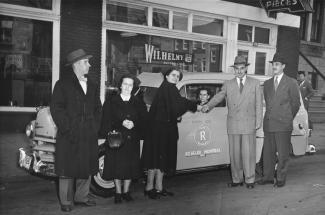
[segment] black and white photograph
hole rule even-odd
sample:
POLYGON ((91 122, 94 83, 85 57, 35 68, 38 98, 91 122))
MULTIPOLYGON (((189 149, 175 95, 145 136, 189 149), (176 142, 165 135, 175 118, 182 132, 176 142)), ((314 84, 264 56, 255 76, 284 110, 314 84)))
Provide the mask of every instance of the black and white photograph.
POLYGON ((29 214, 36 215, 76 214, 81 215, 278 215, 325 215, 325 0, 47 0, 0 0, 0 214, 7 215, 29 214))

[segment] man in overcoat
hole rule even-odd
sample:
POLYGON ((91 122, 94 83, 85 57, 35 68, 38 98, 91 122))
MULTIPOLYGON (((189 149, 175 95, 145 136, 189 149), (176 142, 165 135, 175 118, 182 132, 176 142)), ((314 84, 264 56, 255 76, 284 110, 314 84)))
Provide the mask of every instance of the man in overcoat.
POLYGON ((262 94, 259 81, 246 75, 248 65, 246 57, 242 56, 237 56, 233 66, 235 73, 235 78, 225 82, 220 92, 214 96, 202 110, 204 112, 212 108, 222 101, 226 96, 228 110, 227 121, 227 127, 230 157, 232 180, 228 185, 230 187, 242 186, 245 180, 246 187, 250 189, 254 188, 256 159, 256 130, 261 127, 262 121, 262 94))
POLYGON ((306 77, 304 72, 303 71, 299 71, 298 73, 299 77, 299 90, 300 90, 304 105, 305 108, 308 112, 309 105, 309 101, 310 99, 313 95, 313 89, 311 85, 311 84, 306 77))
POLYGON ((89 60, 92 56, 86 54, 84 50, 79 49, 68 54, 66 61, 71 70, 64 78, 60 78, 55 85, 51 101, 50 108, 51 114, 58 130, 57 132, 55 162, 55 171, 59 178, 59 193, 61 210, 67 212, 71 211, 73 204, 79 204, 85 206, 93 206, 97 203, 88 197, 91 175, 98 173, 98 138, 97 134, 99 127, 101 112, 101 103, 99 97, 99 87, 86 77, 90 67, 89 60), (75 183, 76 189, 74 194, 74 185, 75 183))
POLYGON ((284 58, 280 53, 276 53, 271 62, 274 75, 271 79, 264 82, 264 95, 266 106, 266 110, 263 123, 264 136, 263 155, 263 178, 258 184, 273 184, 277 187, 282 187, 285 185, 287 172, 288 168, 291 139, 291 135, 293 128, 293 120, 299 110, 300 104, 299 88, 296 80, 283 73, 286 63, 284 58), (274 181, 276 161, 277 162, 276 173, 276 178, 274 181))

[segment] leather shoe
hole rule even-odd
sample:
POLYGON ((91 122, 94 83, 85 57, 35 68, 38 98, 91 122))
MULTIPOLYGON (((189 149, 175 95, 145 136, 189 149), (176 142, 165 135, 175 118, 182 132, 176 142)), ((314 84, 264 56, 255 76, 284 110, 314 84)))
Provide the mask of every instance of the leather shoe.
POLYGON ((114 199, 114 203, 117 204, 123 203, 122 202, 122 194, 120 193, 115 193, 114 199))
POLYGON ((278 187, 283 187, 285 185, 285 181, 277 181, 275 185, 273 186, 278 187))
POLYGON ((166 190, 167 189, 162 189, 161 191, 157 190, 156 191, 157 194, 163 196, 174 196, 174 193, 166 190))
POLYGON ((66 212, 70 212, 72 210, 72 206, 70 205, 61 205, 61 211, 66 212))
POLYGON ((229 187, 232 187, 243 186, 243 182, 236 183, 232 182, 230 182, 226 185, 229 187))
POLYGON ((125 192, 127 193, 124 193, 121 195, 122 199, 128 202, 133 201, 134 200, 130 194, 130 192, 125 192))
POLYGON ((270 184, 274 184, 274 181, 272 180, 261 180, 257 182, 257 184, 262 185, 270 184))
POLYGON ((75 202, 75 205, 78 205, 87 207, 96 206, 96 202, 93 200, 88 199, 87 201, 83 202, 75 202))
POLYGON ((151 199, 159 199, 160 197, 160 195, 158 195, 155 189, 150 189, 152 190, 144 190, 144 196, 147 196, 151 199))
POLYGON ((249 189, 253 189, 254 187, 254 183, 246 183, 246 187, 249 189))

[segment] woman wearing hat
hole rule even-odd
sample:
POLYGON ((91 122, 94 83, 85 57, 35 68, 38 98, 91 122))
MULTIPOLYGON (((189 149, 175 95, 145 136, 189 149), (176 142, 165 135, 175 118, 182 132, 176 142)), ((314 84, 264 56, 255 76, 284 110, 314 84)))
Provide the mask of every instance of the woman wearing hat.
POLYGON ((175 69, 171 68, 164 73, 164 80, 159 88, 150 108, 149 115, 149 130, 144 142, 142 157, 143 167, 148 170, 147 174, 147 184, 143 193, 153 199, 159 198, 161 195, 165 196, 169 195, 171 196, 174 194, 163 189, 163 177, 166 173, 171 174, 175 173, 176 168, 177 150, 178 131, 177 122, 177 118, 189 110, 195 112, 197 108, 196 102, 193 102, 182 97, 177 89, 176 85, 182 78, 182 73, 175 69))
POLYGON ((103 108, 103 112, 101 128, 99 133, 102 138, 106 138, 106 136, 109 131, 116 130, 121 132, 123 137, 124 143, 122 147, 118 149, 107 149, 104 163, 103 178, 107 180, 114 180, 116 190, 115 199, 115 203, 121 203, 123 199, 128 202, 133 200, 133 199, 129 191, 131 180, 140 177, 140 153, 139 146, 141 135, 147 115, 146 107, 143 101, 138 99, 131 94, 135 84, 135 77, 129 74, 126 74, 121 77, 119 84, 120 94, 112 96, 112 97, 105 101, 103 108))

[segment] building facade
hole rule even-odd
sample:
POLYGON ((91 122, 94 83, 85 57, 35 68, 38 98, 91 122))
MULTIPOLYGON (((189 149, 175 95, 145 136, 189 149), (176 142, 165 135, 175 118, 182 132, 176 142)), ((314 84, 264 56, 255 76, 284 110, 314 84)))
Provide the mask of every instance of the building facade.
MULTIPOLYGON (((311 4, 314 11, 313 13, 305 14, 301 15, 300 40, 300 52, 325 76, 325 15, 324 17, 325 9, 325 2, 322 0, 310 0, 310 4, 311 4)), ((302 57, 304 56, 299 56, 299 71, 303 71, 308 74, 312 84, 313 88, 317 90, 319 94, 325 95, 325 80, 316 73, 315 69, 302 57)))
POLYGON ((129 72, 136 75, 145 72, 161 72, 171 65, 177 67, 184 72, 222 72, 229 73, 233 72, 231 66, 237 54, 246 55, 250 64, 248 68, 248 74, 272 75, 269 62, 277 50, 287 53, 289 64, 286 71, 288 75, 295 77, 298 70, 299 36, 300 16, 283 13, 278 13, 276 19, 267 16, 266 12, 261 8, 229 1, 213 0, 196 1, 190 0, 177 1, 173 0, 95 0, 91 1, 77 0, 62 1, 58 0, 29 1, 17 0, 13 1, 5 0, 0 0, 0 17, 1 25, 0 48, 0 69, 1 93, 0 104, 0 112, 35 112, 35 106, 46 105, 50 102, 51 92, 55 83, 68 69, 64 64, 66 54, 75 49, 82 48, 92 55, 90 75, 98 84, 101 90, 101 99, 104 100, 107 87, 114 85, 116 80, 122 73, 129 72))

